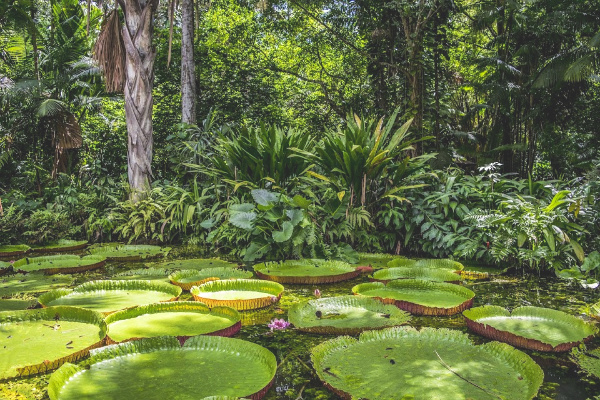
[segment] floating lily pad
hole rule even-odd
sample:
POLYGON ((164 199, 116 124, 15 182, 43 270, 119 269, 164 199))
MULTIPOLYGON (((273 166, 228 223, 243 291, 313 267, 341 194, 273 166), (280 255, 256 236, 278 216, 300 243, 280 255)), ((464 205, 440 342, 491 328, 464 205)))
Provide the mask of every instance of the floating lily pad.
POLYGON ((44 306, 52 306, 65 305, 85 308, 108 314, 119 310, 141 305, 176 300, 181 293, 181 288, 163 282, 135 280, 106 280, 102 281, 90 281, 78 286, 71 290, 65 289, 54 290, 39 297, 38 302, 44 306))
POLYGON ((395 267, 377 271, 372 274, 373 280, 381 282, 386 282, 399 279, 415 279, 432 281, 437 282, 459 283, 461 279, 460 275, 444 269, 435 269, 420 267, 395 267))
POLYGON ((361 274, 361 270, 354 267, 347 263, 340 261, 333 261, 304 259, 306 260, 292 260, 281 262, 271 262, 261 263, 254 266, 254 270, 259 278, 265 279, 281 283, 298 284, 312 284, 333 283, 348 280, 356 277, 361 274))
POLYGON ((65 362, 73 362, 88 355, 90 349, 101 346, 106 334, 106 326, 100 314, 92 311, 71 307, 52 307, 44 309, 0 312, 0 379, 23 376, 46 372, 57 368, 65 362))
POLYGON ((156 267, 168 269, 173 270, 201 270, 209 268, 239 268, 238 264, 215 258, 211 258, 207 259, 193 259, 175 260, 167 262, 159 263, 147 264, 151 267, 156 267))
POLYGON ((214 336, 197 336, 189 339, 182 347, 176 338, 170 337, 150 338, 109 346, 93 351, 91 357, 78 365, 66 364, 51 375, 48 391, 51 400, 93 399, 98 400, 131 399, 166 399, 193 400, 214 395, 260 399, 264 396, 272 384, 277 368, 276 358, 270 351, 256 344, 237 339, 214 336))
POLYGON ((359 262, 353 264, 353 265, 360 266, 369 266, 375 269, 386 268, 388 263, 392 260, 397 259, 402 259, 405 257, 388 254, 382 253, 358 253, 359 262))
POLYGON ((541 351, 561 352, 569 350, 583 341, 591 339, 597 332, 597 328, 576 317, 557 310, 529 306, 516 308, 511 312, 499 306, 488 305, 463 311, 468 328, 483 336, 508 343, 514 346, 541 351))
POLYGON ((232 336, 241 329, 240 314, 235 310, 228 307, 216 307, 211 310, 204 304, 197 302, 168 302, 141 306, 117 312, 106 317, 106 322, 108 326, 108 337, 109 343, 114 343, 150 337, 165 336, 176 336, 182 343, 192 336, 205 335, 232 336))
POLYGON ((175 272, 168 277, 171 283, 180 287, 185 290, 190 290, 192 286, 197 286, 210 281, 228 279, 245 279, 252 278, 252 272, 226 267, 220 267, 216 268, 210 268, 202 270, 183 270, 175 272))
POLYGON ((200 301, 206 304, 210 307, 219 306, 227 306, 235 308, 237 310, 248 310, 266 307, 277 302, 280 298, 285 288, 278 283, 274 282, 250 279, 240 279, 238 280, 223 280, 213 281, 197 286, 192 287, 190 291, 196 301, 200 301))
POLYGON ((420 331, 407 327, 397 327, 376 331, 364 331, 358 340, 350 337, 340 337, 324 342, 311 350, 311 359, 319 377, 332 390, 345 399, 368 399, 372 400, 411 399, 443 400, 494 399, 529 400, 535 397, 543 381, 543 371, 528 355, 503 343, 493 342, 477 346, 472 343, 466 334, 455 330, 424 328, 420 331))
POLYGON ((18 260, 13 265, 13 270, 26 273, 33 272, 43 272, 47 274, 68 273, 74 273, 87 271, 99 268, 105 265, 106 261, 105 257, 94 255, 82 257, 75 255, 53 255, 55 256, 35 257, 29 257, 18 260))
POLYGON ((410 315, 392 305, 385 305, 374 299, 356 296, 341 296, 329 298, 323 298, 295 304, 289 310, 289 321, 300 330, 313 333, 328 334, 357 334, 368 329, 379 329, 406 324, 410 319, 410 315))
POLYGON ((111 244, 105 244, 90 248, 89 251, 91 254, 104 256, 109 261, 137 261, 156 258, 160 258, 166 256, 171 249, 170 247, 163 247, 152 245, 126 245, 113 243, 111 244))
POLYGON ((6 297, 24 293, 40 293, 55 289, 62 288, 69 286, 73 283, 73 277, 66 275, 55 275, 49 276, 37 273, 30 273, 28 274, 16 274, 3 277, 0 281, 0 297, 6 297))
POLYGON ((588 375, 600 378, 600 347, 593 350, 582 349, 574 348, 571 353, 573 361, 588 375))
POLYGON ((406 279, 391 281, 386 285, 380 282, 363 283, 352 288, 353 293, 369 297, 374 297, 386 304, 392 304, 401 309, 416 315, 453 315, 471 307, 475 293, 464 287, 452 284, 419 280, 406 279))
POLYGON ((27 300, 21 299, 0 299, 0 311, 10 311, 23 310, 34 307, 37 303, 36 299, 27 300))
POLYGON ((8 262, 0 261, 0 276, 6 275, 12 271, 12 264, 8 262))
POLYGON ((395 259, 387 263, 388 267, 392 268, 397 267, 412 267, 410 268, 419 267, 437 269, 445 269, 453 271, 460 271, 464 269, 464 266, 460 263, 456 261, 448 259, 422 259, 418 260, 406 259, 395 259))
POLYGON ((30 246, 24 245, 4 245, 0 246, 0 258, 15 257, 21 256, 30 251, 30 246))
POLYGON ((34 248, 33 251, 40 253, 50 253, 59 252, 74 251, 83 249, 87 247, 89 241, 81 241, 61 239, 54 243, 41 247, 34 248))
POLYGON ((169 275, 170 271, 165 269, 159 268, 143 268, 139 269, 135 269, 118 273, 111 279, 118 280, 151 280, 156 281, 169 282, 169 275))

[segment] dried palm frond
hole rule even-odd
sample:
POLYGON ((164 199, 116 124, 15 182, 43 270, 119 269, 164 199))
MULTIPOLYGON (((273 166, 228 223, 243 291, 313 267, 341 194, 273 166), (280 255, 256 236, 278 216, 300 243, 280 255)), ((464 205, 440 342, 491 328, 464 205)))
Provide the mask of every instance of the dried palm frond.
POLYGON ((115 8, 109 15, 99 35, 94 48, 94 59, 101 65, 105 78, 105 84, 107 92, 123 92, 124 84, 126 76, 125 67, 125 51, 118 12, 115 8))

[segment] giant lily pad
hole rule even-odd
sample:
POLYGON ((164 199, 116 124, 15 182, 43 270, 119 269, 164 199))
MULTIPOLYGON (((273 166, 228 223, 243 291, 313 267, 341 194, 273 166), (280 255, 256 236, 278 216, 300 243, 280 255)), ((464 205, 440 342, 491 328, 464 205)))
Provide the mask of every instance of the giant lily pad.
POLYGON ((386 282, 399 279, 415 279, 432 281, 437 282, 459 283, 462 277, 448 270, 440 269, 435 269, 420 267, 416 267, 412 268, 408 267, 396 267, 377 271, 372 274, 373 280, 381 282, 386 282))
POLYGON ((109 261, 137 261, 156 258, 160 258, 166 256, 171 249, 170 247, 163 247, 152 245, 127 245, 113 243, 109 244, 105 244, 90 248, 89 250, 91 254, 103 256, 109 261))
POLYGON ((15 257, 17 257, 23 255, 29 251, 31 250, 30 246, 24 245, 4 245, 0 246, 0 258, 15 257))
POLYGON ((158 281, 169 282, 169 271, 165 269, 159 268, 142 268, 140 269, 135 269, 118 273, 118 274, 111 278, 117 280, 153 280, 158 281))
POLYGON ((0 299, 0 311, 9 311, 24 310, 30 308, 32 308, 37 305, 37 299, 0 299))
POLYGON ((84 398, 98 400, 131 399, 160 400, 168 399, 193 400, 215 395, 256 399, 261 399, 272 384, 277 368, 276 358, 270 351, 256 344, 242 340, 215 336, 197 336, 189 339, 182 347, 176 338, 170 337, 150 338, 109 346, 93 351, 91 357, 79 365, 67 364, 51 375, 48 391, 51 400, 78 400, 84 398))
POLYGON ((475 293, 464 287, 452 284, 419 280, 406 279, 391 281, 386 285, 380 282, 363 283, 352 288, 352 293, 376 298, 386 304, 394 304, 399 308, 416 315, 453 315, 471 307, 475 293))
POLYGON ((597 328, 576 317, 557 310, 529 306, 516 308, 511 312, 499 306, 488 305, 463 311, 468 328, 483 336, 496 340, 502 341, 518 347, 542 351, 560 352, 569 350, 583 341, 591 339, 597 332, 597 328))
POLYGON ((72 362, 86 356, 91 349, 102 345, 106 332, 106 326, 100 314, 92 311, 71 307, 51 307, 44 309, 0 312, 0 379, 43 373, 57 368, 65 362, 72 362))
POLYGON ((573 361, 588 375, 600 378, 600 347, 593 350, 582 349, 574 348, 571 353, 573 361))
POLYGON ((82 272, 99 268, 105 265, 106 261, 105 257, 94 255, 82 257, 75 255, 56 255, 52 256, 38 257, 20 259, 13 264, 13 270, 26 273, 33 272, 43 272, 47 274, 68 273, 73 273, 82 272))
POLYGON ((462 264, 456 261, 448 259, 422 259, 418 260, 406 259, 395 259, 387 263, 388 267, 392 268, 397 267, 418 267, 438 269, 444 269, 454 271, 461 271, 465 268, 462 264))
POLYGON ((88 241, 81 241, 61 239, 54 243, 41 247, 34 248, 33 250, 38 253, 50 253, 59 252, 74 251, 83 249, 88 246, 88 241))
POLYGON ((374 299, 355 296, 338 296, 340 297, 325 298, 294 304, 289 311, 289 321, 300 330, 313 333, 328 334, 357 334, 367 329, 379 329, 406 324, 410 319, 409 314, 391 305, 385 305, 374 299))
POLYGON ((252 272, 226 267, 219 267, 217 268, 210 268, 202 270, 184 270, 178 271, 170 275, 169 279, 171 283, 180 287, 185 290, 190 290, 192 286, 197 286, 210 281, 222 279, 247 279, 252 277, 252 272))
POLYGON ((397 259, 403 259, 404 257, 389 254, 381 253, 358 253, 359 262, 353 264, 353 265, 360 266, 369 266, 375 269, 386 268, 388 263, 392 260, 397 259))
POLYGON ((466 334, 455 330, 424 328, 420 331, 407 327, 397 327, 376 331, 364 331, 358 340, 350 337, 340 337, 325 342, 312 349, 311 358, 318 375, 330 389, 345 399, 368 399, 372 400, 409 399, 446 400, 491 399, 531 400, 536 395, 543 381, 543 371, 528 355, 503 343, 493 342, 477 346, 472 343, 466 334))
POLYGON ((106 322, 108 326, 108 339, 110 343, 122 342, 150 337, 165 336, 175 336, 182 342, 193 336, 204 335, 232 336, 241 329, 240 314, 235 310, 228 307, 216 307, 211 310, 205 305, 199 302, 168 302, 141 306, 117 312, 106 317, 106 322))
POLYGON ((291 260, 283 262, 268 262, 255 265, 254 269, 258 277, 281 283, 298 284, 310 284, 333 283, 355 278, 361 273, 361 269, 353 267, 349 264, 341 261, 336 261, 314 260, 306 259, 304 260, 291 260))
POLYGON ((134 280, 105 280, 103 281, 90 281, 78 286, 71 290, 65 289, 59 289, 44 294, 37 300, 44 306, 51 306, 64 305, 81 307, 109 314, 115 311, 140 305, 168 301, 175 301, 181 293, 181 288, 163 282, 134 280))
POLYGON ((71 285, 74 279, 70 276, 66 275, 55 275, 49 276, 37 273, 30 273, 28 274, 16 274, 3 277, 0 281, 0 297, 6 297, 24 293, 40 293, 55 289, 66 287, 71 285))
POLYGON ((173 270, 201 270, 209 268, 238 268, 238 264, 215 258, 211 258, 207 259, 189 259, 175 260, 167 262, 156 264, 148 264, 148 266, 161 268, 173 270))
POLYGON ((7 274, 12 271, 12 264, 8 262, 0 261, 0 276, 7 274))
POLYGON ((278 283, 267 281, 248 279, 240 279, 238 280, 223 280, 213 281, 197 286, 192 287, 190 291, 196 301, 200 301, 206 304, 210 307, 219 306, 227 306, 232 307, 238 310, 248 310, 266 307, 277 302, 280 298, 285 288, 278 283))

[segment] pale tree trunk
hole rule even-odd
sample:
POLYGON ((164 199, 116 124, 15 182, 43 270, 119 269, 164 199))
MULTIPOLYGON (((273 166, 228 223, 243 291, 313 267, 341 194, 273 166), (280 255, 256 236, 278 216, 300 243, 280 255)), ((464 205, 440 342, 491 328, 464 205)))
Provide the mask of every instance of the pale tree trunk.
POLYGON ((124 90, 126 123, 128 132, 128 177, 132 193, 132 200, 139 200, 150 187, 152 172, 151 168, 153 145, 152 113, 153 105, 152 89, 153 85, 153 66, 156 54, 152 46, 152 18, 158 4, 158 0, 118 0, 125 14, 125 24, 122 30, 126 54, 125 69, 126 78, 124 90))
POLYGON ((181 0, 182 14, 182 27, 181 66, 181 81, 182 103, 182 122, 189 124, 196 124, 196 96, 195 75, 194 52, 194 4, 193 0, 181 0))

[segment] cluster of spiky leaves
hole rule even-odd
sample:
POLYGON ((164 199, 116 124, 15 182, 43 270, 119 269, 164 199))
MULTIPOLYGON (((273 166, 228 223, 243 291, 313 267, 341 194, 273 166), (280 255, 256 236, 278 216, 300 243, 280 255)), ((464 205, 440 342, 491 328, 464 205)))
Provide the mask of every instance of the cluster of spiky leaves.
POLYGON ((374 280, 384 282, 399 279, 415 279, 439 282, 457 282, 461 280, 461 276, 448 270, 442 269, 436 269, 421 267, 395 267, 376 271, 372 276, 374 280))
POLYGON ((277 369, 276 357, 268 350, 256 344, 242 340, 212 336, 198 336, 190 339, 182 346, 176 338, 170 337, 151 338, 109 346, 93 351, 91 357, 79 365, 66 364, 53 374, 49 383, 48 392, 51 400, 64 400, 98 396, 105 398, 144 398, 151 394, 151 398, 201 398, 219 393, 225 396, 241 396, 256 399, 262 398, 272 383, 277 369), (140 374, 149 370, 153 371, 153 380, 141 379, 140 374), (178 385, 164 384, 185 373, 186 380, 177 379, 178 385), (161 368, 155 368, 160 363, 161 368))
POLYGON ((202 270, 185 270, 177 271, 168 276, 171 283, 180 287, 185 290, 190 290, 193 286, 197 286, 210 281, 228 279, 247 279, 253 276, 252 272, 226 267, 219 267, 215 268, 210 268, 202 270))
POLYGON ((258 264, 254 266, 254 270, 259 277, 281 283, 298 284, 308 284, 333 283, 351 279, 361 274, 360 271, 343 261, 312 259, 303 259, 301 260, 291 260, 280 262, 267 262, 258 264))
POLYGON ((388 267, 392 268, 395 267, 419 267, 439 269, 445 269, 455 271, 460 271, 464 269, 464 266, 460 263, 456 261, 448 259, 422 259, 418 260, 408 259, 395 259, 388 262, 388 267))
POLYGON ((163 247, 152 245, 127 245, 116 243, 108 243, 89 248, 89 252, 94 255, 100 255, 106 257, 107 260, 112 261, 136 261, 163 257, 167 255, 171 249, 170 247, 163 247))
POLYGON ((284 287, 278 283, 267 281, 251 279, 241 279, 237 280, 221 280, 213 281, 197 286, 192 287, 190 291, 195 300, 205 303, 210 307, 217 306, 227 306, 235 308, 237 310, 248 310, 266 307, 273 304, 278 301, 284 291, 284 287))
POLYGON ((599 331, 596 327, 576 317, 557 310, 530 306, 516 308, 511 312, 502 307, 490 305, 470 309, 463 312, 467 320, 467 326, 477 333, 492 339, 502 341, 518 347, 542 351, 552 351, 557 352, 569 350, 583 341, 591 338, 599 331))
POLYGON ((75 255, 52 255, 54 256, 34 257, 29 257, 18 260, 13 263, 13 270, 26 273, 33 272, 43 272, 47 274, 68 273, 72 273, 83 272, 99 268, 105 265, 106 261, 106 257, 99 255, 90 255, 82 257, 75 255))

